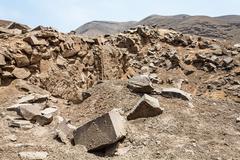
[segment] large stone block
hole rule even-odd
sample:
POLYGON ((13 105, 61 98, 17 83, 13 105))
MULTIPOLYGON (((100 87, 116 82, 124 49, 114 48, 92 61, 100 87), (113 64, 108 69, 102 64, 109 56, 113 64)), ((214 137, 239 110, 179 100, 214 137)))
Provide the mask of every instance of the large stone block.
POLYGON ((137 104, 131 111, 127 117, 128 120, 131 120, 139 118, 144 118, 153 117, 161 114, 162 113, 164 109, 159 107, 161 106, 160 105, 158 99, 157 99, 146 94, 144 94, 144 96, 139 100, 137 104))
POLYGON ((121 139, 126 135, 125 124, 125 120, 120 114, 118 110, 115 109, 111 111, 87 123, 77 129, 74 133, 74 141, 76 145, 84 145, 89 151, 97 149, 101 149, 120 140, 121 139))
POLYGON ((140 76, 135 76, 130 79, 129 78, 128 84, 128 88, 132 90, 133 92, 140 93, 150 93, 154 90, 152 86, 152 84, 148 76, 146 75, 138 75, 140 76))

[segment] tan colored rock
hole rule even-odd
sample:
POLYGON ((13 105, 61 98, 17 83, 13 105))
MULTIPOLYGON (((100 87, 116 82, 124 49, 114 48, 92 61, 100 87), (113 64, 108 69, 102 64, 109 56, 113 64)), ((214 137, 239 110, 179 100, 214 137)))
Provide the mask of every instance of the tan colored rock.
POLYGON ((2 73, 2 77, 6 78, 10 78, 14 77, 13 74, 7 71, 3 71, 2 73))
POLYGON ((29 104, 21 105, 19 108, 19 115, 23 117, 24 119, 29 120, 35 120, 37 116, 40 116, 41 114, 41 109, 44 107, 41 105, 36 103, 34 104, 29 104))
POLYGON ((92 66, 94 63, 95 62, 94 55, 92 52, 88 52, 88 54, 84 57, 83 62, 83 64, 90 66, 92 66))
POLYGON ((23 39, 23 40, 33 46, 46 45, 48 44, 44 39, 40 40, 36 39, 38 38, 36 37, 32 35, 33 36, 29 36, 23 39))
POLYGON ((42 58, 42 55, 36 51, 34 51, 31 56, 30 62, 32 63, 30 64, 36 64, 40 62, 42 58))
POLYGON ((12 73, 16 78, 20 79, 24 79, 28 78, 31 74, 31 72, 26 68, 15 68, 12 73))
POLYGON ((17 136, 13 134, 9 135, 6 137, 6 138, 13 142, 16 142, 17 140, 17 136))
POLYGON ((61 56, 59 55, 56 60, 56 64, 61 67, 66 65, 67 64, 67 60, 61 56))
POLYGON ((27 160, 43 160, 47 158, 48 157, 48 153, 46 152, 21 152, 17 155, 22 159, 27 160))
POLYGON ((80 50, 80 45, 75 43, 73 42, 75 41, 70 40, 72 41, 67 42, 64 44, 64 48, 62 54, 62 55, 64 58, 68 58, 77 55, 80 50))
POLYGON ((22 97, 16 102, 20 104, 23 103, 40 103, 44 102, 48 100, 49 95, 41 95, 36 93, 32 93, 34 94, 30 94, 22 97))
POLYGON ((88 150, 93 150, 103 148, 116 142, 125 137, 126 133, 125 126, 125 120, 120 114, 118 110, 115 109, 85 124, 77 129, 74 133, 74 141, 76 145, 84 145, 87 149, 88 150))
POLYGON ((144 96, 139 100, 137 104, 130 112, 127 117, 128 120, 133 120, 139 118, 145 118, 152 117, 160 115, 163 111, 164 109, 160 107, 159 100, 146 94, 144 94, 144 96))
POLYGON ((240 75, 240 67, 236 67, 233 71, 236 75, 240 75))
POLYGON ((1 54, 0 55, 0 66, 2 66, 6 65, 5 56, 1 54))
POLYGON ((25 43, 22 47, 21 45, 21 51, 26 54, 29 55, 31 55, 33 52, 33 50, 31 46, 25 43))
POLYGON ((1 27, 0 28, 0 33, 4 33, 12 35, 18 35, 22 34, 22 31, 18 29, 9 29, 1 27))
POLYGON ((76 127, 68 123, 64 118, 60 117, 58 117, 58 121, 59 121, 57 126, 55 130, 56 131, 56 135, 61 141, 62 142, 66 144, 70 144, 73 138, 73 133, 76 129, 76 127))
POLYGON ((14 58, 16 62, 18 68, 19 67, 24 67, 29 65, 30 63, 30 62, 27 56, 22 54, 18 54, 14 55, 14 58))

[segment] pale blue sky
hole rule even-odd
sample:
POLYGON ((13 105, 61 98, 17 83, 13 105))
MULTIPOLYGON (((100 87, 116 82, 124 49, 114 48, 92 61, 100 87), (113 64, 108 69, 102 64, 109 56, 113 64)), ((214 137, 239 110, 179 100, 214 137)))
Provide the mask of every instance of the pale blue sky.
POLYGON ((87 22, 94 20, 123 21, 136 20, 140 20, 152 14, 167 15, 185 14, 196 15, 202 15, 217 16, 231 14, 235 14, 240 15, 240 0, 0 0, 0 19, 7 19, 23 23, 33 27, 39 25, 52 26, 63 32, 68 32, 87 22))

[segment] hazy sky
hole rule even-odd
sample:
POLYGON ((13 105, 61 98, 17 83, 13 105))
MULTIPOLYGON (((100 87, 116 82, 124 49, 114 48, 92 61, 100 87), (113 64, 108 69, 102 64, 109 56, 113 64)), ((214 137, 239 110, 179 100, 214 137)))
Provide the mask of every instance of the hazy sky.
POLYGON ((240 15, 240 0, 0 0, 0 19, 8 19, 26 24, 32 27, 39 25, 52 26, 63 32, 67 32, 75 29, 79 26, 87 22, 94 20, 128 21, 131 20, 140 20, 152 14, 167 15, 184 14, 217 16, 231 14, 236 14, 240 15))

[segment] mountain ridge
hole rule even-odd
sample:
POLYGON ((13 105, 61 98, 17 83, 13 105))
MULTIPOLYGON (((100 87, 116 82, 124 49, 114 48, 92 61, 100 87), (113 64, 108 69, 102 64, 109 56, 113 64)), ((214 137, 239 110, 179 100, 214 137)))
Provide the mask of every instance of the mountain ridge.
POLYGON ((79 27, 75 30, 77 34, 89 36, 97 36, 107 34, 116 34, 126 30, 132 27, 135 27, 139 25, 155 25, 161 28, 169 29, 170 28, 174 29, 174 30, 182 32, 186 34, 193 34, 201 36, 213 38, 217 38, 231 40, 236 42, 240 40, 239 36, 237 36, 240 32, 240 15, 228 15, 213 17, 201 15, 193 16, 182 14, 170 16, 164 16, 153 14, 139 21, 120 22, 108 21, 92 21, 85 24, 79 27))

